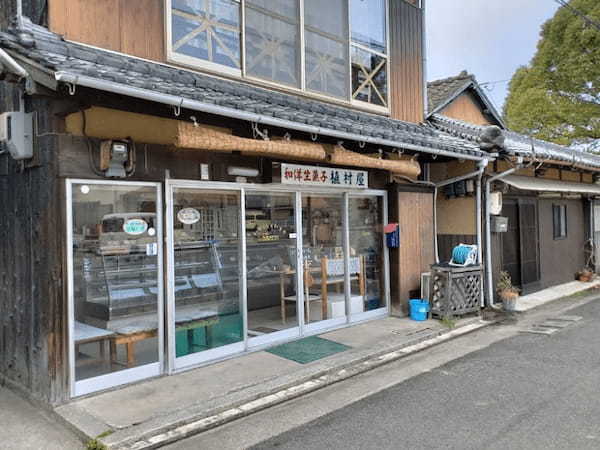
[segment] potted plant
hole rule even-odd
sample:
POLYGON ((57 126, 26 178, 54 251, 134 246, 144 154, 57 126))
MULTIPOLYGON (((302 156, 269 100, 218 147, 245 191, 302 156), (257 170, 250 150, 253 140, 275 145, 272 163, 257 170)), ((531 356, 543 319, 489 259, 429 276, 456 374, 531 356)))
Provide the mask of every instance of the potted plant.
POLYGON ((503 303, 504 310, 509 311, 516 311, 516 306, 517 300, 519 296, 520 291, 517 287, 513 286, 511 278, 508 272, 501 270, 499 279, 497 283, 497 292, 499 296, 503 303))
POLYGON ((576 280, 584 282, 588 282, 592 281, 594 277, 594 272, 589 268, 587 267, 582 270, 576 273, 575 276, 576 280))

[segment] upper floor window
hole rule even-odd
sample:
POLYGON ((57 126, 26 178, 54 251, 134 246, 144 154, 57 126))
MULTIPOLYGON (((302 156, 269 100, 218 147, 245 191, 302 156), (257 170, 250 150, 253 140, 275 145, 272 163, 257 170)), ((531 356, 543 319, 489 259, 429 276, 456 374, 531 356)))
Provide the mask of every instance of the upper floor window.
POLYGON ((169 59, 175 62, 236 76, 245 77, 359 104, 367 104, 388 109, 388 75, 387 0, 248 0, 167 0, 169 42, 168 49, 169 59))

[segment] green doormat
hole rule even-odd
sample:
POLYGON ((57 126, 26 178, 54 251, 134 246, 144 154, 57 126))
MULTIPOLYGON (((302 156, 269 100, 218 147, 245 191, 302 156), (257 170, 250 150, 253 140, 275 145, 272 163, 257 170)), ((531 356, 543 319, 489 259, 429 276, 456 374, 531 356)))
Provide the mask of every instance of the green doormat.
POLYGON ((270 353, 302 364, 306 364, 326 357, 346 350, 351 348, 349 346, 318 337, 313 336, 280 345, 267 350, 270 353))

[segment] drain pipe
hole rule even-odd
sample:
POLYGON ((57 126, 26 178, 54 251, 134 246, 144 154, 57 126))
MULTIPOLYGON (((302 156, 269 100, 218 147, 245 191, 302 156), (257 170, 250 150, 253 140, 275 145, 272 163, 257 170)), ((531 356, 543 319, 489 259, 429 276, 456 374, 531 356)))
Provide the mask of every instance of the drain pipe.
POLYGON ((494 181, 499 180, 515 172, 521 168, 522 164, 522 158, 519 156, 519 161, 516 167, 510 169, 495 175, 487 179, 485 183, 485 200, 486 204, 485 211, 485 250, 486 262, 485 267, 487 291, 487 305, 492 308, 494 308, 493 299, 493 286, 492 267, 491 244, 491 201, 490 197, 491 185, 494 181))

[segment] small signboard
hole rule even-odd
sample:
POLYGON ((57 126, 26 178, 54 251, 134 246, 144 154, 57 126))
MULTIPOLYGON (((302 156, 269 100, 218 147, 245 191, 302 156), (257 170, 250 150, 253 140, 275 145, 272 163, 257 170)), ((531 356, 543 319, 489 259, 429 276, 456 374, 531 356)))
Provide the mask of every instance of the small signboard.
POLYGON ((148 229, 148 223, 141 219, 130 219, 125 221, 123 227, 124 232, 130 235, 140 235, 145 233, 148 229))
POLYGON ((281 163, 281 184, 287 184, 313 186, 326 186, 361 189, 368 189, 368 172, 364 171, 345 169, 321 167, 295 164, 281 163))

